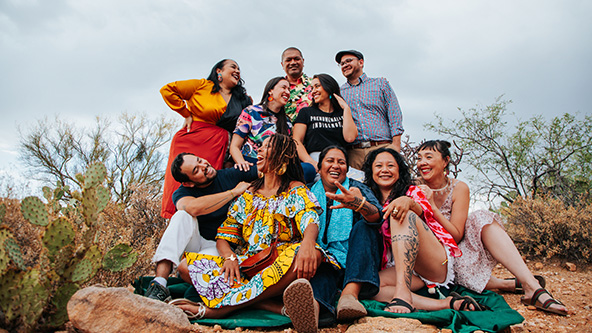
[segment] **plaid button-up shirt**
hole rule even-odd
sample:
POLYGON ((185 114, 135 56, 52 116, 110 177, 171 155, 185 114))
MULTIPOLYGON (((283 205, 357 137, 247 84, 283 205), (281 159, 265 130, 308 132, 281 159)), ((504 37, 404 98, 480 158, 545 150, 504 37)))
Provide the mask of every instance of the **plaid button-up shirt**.
POLYGON ((401 135, 404 131, 402 123, 402 115, 397 98, 387 79, 385 78, 370 78, 364 73, 359 79, 358 85, 353 85, 346 81, 341 87, 341 94, 344 99, 351 108, 353 119, 356 124, 358 131, 358 137, 354 143, 366 141, 377 141, 392 140, 393 136, 401 135))

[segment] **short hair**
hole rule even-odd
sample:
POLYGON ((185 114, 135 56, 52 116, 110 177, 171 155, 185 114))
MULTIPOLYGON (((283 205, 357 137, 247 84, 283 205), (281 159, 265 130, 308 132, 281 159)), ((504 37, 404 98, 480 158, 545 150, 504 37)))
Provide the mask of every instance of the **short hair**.
POLYGON ((445 169, 448 173, 449 171, 450 162, 451 158, 451 154, 449 148, 451 147, 451 143, 447 141, 443 140, 430 140, 421 144, 416 150, 416 155, 419 151, 427 149, 439 152, 445 161, 448 157, 448 162, 446 165, 445 169))
POLYGON ((349 169, 349 158, 346 149, 340 146, 336 145, 330 145, 322 150, 319 156, 319 159, 317 165, 317 167, 320 171, 322 163, 322 162, 329 151, 335 149, 339 150, 344 154, 346 163, 349 169))
POLYGON ((179 154, 174 158, 174 159, 171 164, 170 170, 173 177, 176 181, 180 183, 189 182, 191 181, 188 176, 181 171, 181 167, 184 161, 184 156, 188 155, 197 156, 191 153, 184 152, 179 154))
POLYGON ((283 62, 285 53, 292 50, 294 51, 298 51, 302 59, 304 59, 302 52, 297 48, 295 47, 287 47, 282 53, 281 57, 281 61, 283 62))

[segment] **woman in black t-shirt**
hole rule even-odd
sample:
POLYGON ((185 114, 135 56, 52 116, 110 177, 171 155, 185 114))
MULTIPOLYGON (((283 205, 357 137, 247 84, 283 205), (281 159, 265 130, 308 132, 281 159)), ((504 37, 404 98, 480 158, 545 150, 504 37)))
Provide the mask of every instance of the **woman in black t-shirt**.
POLYGON ((350 108, 340 95, 340 89, 338 83, 329 74, 318 74, 313 76, 312 85, 312 92, 313 102, 311 106, 306 108, 301 109, 294 123, 293 130, 293 137, 297 143, 298 147, 298 154, 301 161, 312 164, 316 169, 319 154, 323 149, 331 145, 336 145, 345 147, 356 139, 357 135, 357 129, 352 117, 350 108))

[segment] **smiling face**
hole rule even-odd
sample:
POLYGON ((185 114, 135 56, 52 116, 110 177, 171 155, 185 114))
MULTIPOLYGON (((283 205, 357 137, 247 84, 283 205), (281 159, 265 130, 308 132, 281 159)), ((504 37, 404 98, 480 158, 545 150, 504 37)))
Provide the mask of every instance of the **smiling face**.
POLYGON ((230 90, 239 83, 240 79, 240 69, 237 63, 233 60, 228 59, 230 60, 226 60, 222 68, 217 70, 217 74, 221 75, 222 79, 221 83, 225 84, 230 90))
POLYGON ((273 100, 277 102, 282 106, 284 106, 288 101, 290 97, 290 91, 289 84, 287 80, 281 80, 268 92, 269 96, 273 97, 273 100))
POLYGON ((187 184, 184 183, 184 185, 202 187, 209 185, 216 176, 217 172, 211 165, 208 161, 202 158, 198 157, 194 155, 184 155, 183 158, 183 163, 180 168, 181 172, 187 176, 190 179, 191 183, 187 184))
POLYGON ((439 151, 425 148, 421 150, 417 153, 417 160, 416 164, 422 178, 427 182, 440 180, 440 178, 445 177, 444 171, 448 165, 449 161, 449 158, 444 159, 442 155, 439 151))
POLYGON ((348 169, 346 158, 342 151, 338 149, 332 149, 327 152, 321 163, 321 166, 319 170, 320 177, 326 191, 334 192, 337 188, 334 184, 335 180, 342 184, 345 181, 348 169))
POLYGON ((329 99, 329 95, 322 86, 319 79, 315 77, 312 81, 312 88, 313 86, 312 92, 312 96, 313 98, 315 103, 319 104, 324 101, 328 99, 329 99))
POLYGON ((372 164, 372 175, 374 182, 378 185, 380 189, 384 189, 390 191, 399 178, 399 167, 393 155, 387 152, 382 152, 376 156, 376 158, 372 164))
POLYGON ((350 54, 345 54, 341 59, 340 65, 342 73, 347 79, 356 78, 362 75, 363 71, 363 67, 364 61, 363 59, 359 59, 355 56, 350 54))
POLYGON ((271 137, 268 137, 263 141, 261 145, 257 150, 257 170, 263 173, 266 173, 269 166, 269 161, 267 157, 270 156, 271 149, 270 145, 271 137))
POLYGON ((302 75, 303 69, 303 64, 304 60, 301 54, 298 50, 289 49, 284 52, 282 60, 282 66, 284 70, 287 75, 293 78, 298 78, 302 75))

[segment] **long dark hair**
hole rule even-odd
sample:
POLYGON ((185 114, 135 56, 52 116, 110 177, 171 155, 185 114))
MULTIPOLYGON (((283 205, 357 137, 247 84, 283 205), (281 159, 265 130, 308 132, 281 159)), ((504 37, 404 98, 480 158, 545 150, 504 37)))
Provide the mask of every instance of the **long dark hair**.
MULTIPOLYGON (((268 99, 270 96, 269 91, 273 89, 279 82, 283 80, 288 80, 284 77, 274 77, 268 81, 264 89, 260 103, 264 111, 268 111, 268 105, 269 101, 268 99)), ((289 131, 288 122, 284 107, 283 105, 277 113, 272 112, 277 118, 276 128, 276 132, 285 135, 289 135, 289 131)))
POLYGON ((450 142, 443 140, 430 140, 423 143, 415 150, 416 155, 420 151, 426 149, 439 152, 444 160, 448 160, 445 169, 446 173, 448 173, 450 164, 451 156, 449 148, 451 147, 450 142))
MULTIPOLYGON (((213 82, 214 86, 211 92, 212 94, 220 91, 220 86, 217 75, 217 70, 223 68, 227 61, 235 61, 231 59, 222 59, 214 65, 207 79, 213 82)), ((248 97, 245 86, 244 85, 244 81, 241 76, 236 86, 231 89, 231 95, 235 96, 241 100, 249 98, 248 97)))
MULTIPOLYGON (((267 154, 268 164, 268 168, 274 172, 278 173, 285 163, 286 167, 286 171, 281 175, 278 175, 280 179, 280 185, 276 193, 279 194, 288 190, 292 181, 298 181, 304 184, 304 179, 303 170, 298 155, 295 141, 290 137, 283 134, 277 133, 270 136, 269 147, 271 154, 267 154)), ((253 193, 263 186, 264 182, 264 178, 259 178, 251 183, 253 193)))
MULTIPOLYGON (((320 83, 324 90, 328 93, 330 100, 331 105, 333 106, 333 110, 338 110, 343 111, 343 110, 336 98, 333 97, 333 93, 341 97, 340 92, 340 88, 338 82, 331 76, 327 74, 317 74, 312 77, 318 79, 320 83)), ((313 98, 312 106, 318 107, 318 103, 316 103, 313 98)))
POLYGON ((383 147, 372 151, 367 156, 363 166, 363 170, 365 174, 365 184, 370 187, 380 201, 383 202, 390 201, 401 196, 404 196, 412 183, 412 180, 409 168, 404 159, 398 152, 390 148, 383 147), (379 154, 383 153, 384 151, 392 155, 398 165, 399 173, 399 177, 392 188, 388 198, 382 198, 382 193, 373 178, 373 174, 372 165, 379 154))

